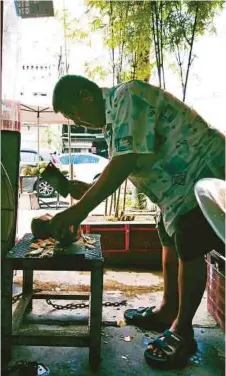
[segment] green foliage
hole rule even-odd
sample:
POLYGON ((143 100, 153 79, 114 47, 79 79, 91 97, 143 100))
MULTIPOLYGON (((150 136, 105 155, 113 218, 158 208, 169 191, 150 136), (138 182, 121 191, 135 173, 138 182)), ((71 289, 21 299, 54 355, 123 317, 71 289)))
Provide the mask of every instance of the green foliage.
POLYGON ((60 150, 62 147, 62 140, 59 133, 52 131, 54 130, 50 127, 45 128, 41 129, 40 134, 40 143, 43 148, 51 149, 55 149, 60 150))
POLYGON ((203 35, 205 31, 214 32, 213 19, 217 12, 221 11, 223 7, 224 1, 153 1, 149 0, 137 1, 105 1, 87 0, 86 3, 89 13, 94 15, 91 22, 92 30, 103 30, 105 37, 105 43, 111 53, 112 72, 114 80, 118 82, 136 78, 148 81, 152 71, 153 61, 156 65, 159 79, 159 86, 166 88, 164 65, 166 52, 175 54, 176 63, 178 67, 181 80, 183 99, 185 98, 189 72, 191 66, 194 59, 193 49, 194 43, 198 37, 203 35))
POLYGON ((139 193, 139 191, 136 192, 138 192, 137 195, 135 206, 135 208, 140 209, 138 210, 142 210, 147 209, 147 198, 145 194, 143 193, 139 193))
POLYGON ((185 99, 190 69, 195 57, 193 53, 194 44, 198 37, 203 35, 207 31, 214 32, 213 20, 216 13, 222 10, 224 2, 222 1, 150 1, 152 16, 152 33, 154 41, 156 60, 158 70, 159 82, 160 86, 165 87, 164 70, 164 64, 163 59, 164 51, 174 53, 181 80, 182 92, 182 97, 184 101, 185 99))
POLYGON ((92 30, 102 29, 104 33, 106 46, 108 47, 110 52, 113 80, 118 83, 127 80, 136 78, 146 80, 148 81, 150 74, 150 45, 151 41, 150 36, 150 20, 145 13, 146 1, 86 1, 90 13, 92 16, 94 10, 95 15, 91 22, 92 30))
POLYGON ((81 20, 78 18, 72 16, 70 12, 66 9, 63 9, 61 12, 57 11, 56 16, 62 25, 64 30, 65 36, 66 39, 71 41, 74 42, 81 42, 86 41, 89 35, 89 31, 88 30, 84 30, 84 28, 81 24, 81 20))
POLYGON ((96 80, 101 79, 99 80, 104 80, 104 79, 109 73, 109 71, 108 71, 100 65, 97 65, 87 62, 86 61, 84 65, 86 77, 90 79, 91 80, 96 80))

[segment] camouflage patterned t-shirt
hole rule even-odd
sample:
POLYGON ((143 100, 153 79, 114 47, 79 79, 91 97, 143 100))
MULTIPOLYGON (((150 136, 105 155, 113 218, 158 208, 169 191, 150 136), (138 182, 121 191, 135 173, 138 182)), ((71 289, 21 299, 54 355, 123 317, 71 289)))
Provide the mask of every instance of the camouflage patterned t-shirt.
POLYGON ((194 193, 194 183, 203 177, 211 177, 222 178, 224 171, 224 156, 225 142, 223 138, 200 117, 197 113, 175 97, 159 88, 138 80, 134 80, 117 86, 111 89, 103 89, 103 95, 105 100, 106 116, 106 122, 105 135, 111 157, 131 153, 138 153, 140 156, 137 163, 129 177, 132 183, 149 197, 151 201, 157 204, 161 210, 166 230, 171 237, 175 230, 175 226, 178 216, 184 214, 196 206, 197 202, 194 193))

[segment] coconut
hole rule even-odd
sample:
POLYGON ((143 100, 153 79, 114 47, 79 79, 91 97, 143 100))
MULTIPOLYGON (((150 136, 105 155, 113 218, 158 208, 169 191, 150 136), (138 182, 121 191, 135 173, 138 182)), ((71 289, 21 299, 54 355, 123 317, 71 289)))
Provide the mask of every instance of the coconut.
POLYGON ((34 237, 34 238, 41 239, 45 239, 52 236, 52 234, 50 224, 52 217, 50 214, 45 214, 45 215, 38 217, 33 218, 31 224, 31 230, 34 237))
POLYGON ((32 167, 28 166, 27 165, 27 170, 26 175, 30 176, 31 174, 32 176, 32 167))
POLYGON ((40 162, 39 165, 40 168, 44 168, 45 169, 47 167, 48 163, 46 162, 40 162))
POLYGON ((31 175, 34 176, 38 174, 38 169, 36 167, 32 167, 34 168, 31 168, 31 175))
POLYGON ((43 168, 40 168, 39 173, 41 174, 45 171, 45 167, 41 167, 43 168))
POLYGON ((29 170, 26 166, 25 168, 22 168, 21 173, 21 175, 25 175, 24 176, 28 175, 28 174, 30 170, 30 168, 29 170))

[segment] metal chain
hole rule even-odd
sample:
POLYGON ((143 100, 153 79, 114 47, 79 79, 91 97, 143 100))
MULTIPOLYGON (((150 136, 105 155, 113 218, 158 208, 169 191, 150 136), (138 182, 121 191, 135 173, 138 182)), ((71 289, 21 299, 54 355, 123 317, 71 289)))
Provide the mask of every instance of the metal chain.
MULTIPOLYGON (((53 303, 50 299, 46 299, 46 303, 54 308, 58 310, 80 309, 81 309, 90 307, 89 306, 89 303, 70 303, 65 305, 61 305, 53 303)), ((121 300, 123 301, 115 302, 104 302, 103 301, 102 306, 109 307, 113 307, 126 306, 127 302, 127 300, 121 300)), ((13 296, 12 299, 12 304, 14 304, 18 301, 19 301, 22 296, 23 296, 23 292, 13 296)), ((34 289, 32 292, 35 293, 43 291, 40 289, 34 289)))
MULTIPOLYGON (((54 308, 58 310, 79 309, 87 308, 89 307, 89 303, 70 303, 65 305, 61 305, 53 303, 50 299, 46 299, 46 303, 54 308)), ((109 307, 113 307, 126 306, 127 302, 127 300, 123 300, 119 302, 104 302, 103 301, 102 306, 109 307)))
POLYGON ((61 305, 53 303, 50 299, 46 299, 46 303, 54 308, 58 310, 77 309, 81 308, 85 308, 89 307, 89 304, 81 303, 76 304, 70 303, 65 305, 61 305))
MULTIPOLYGON (((12 297, 12 304, 14 304, 18 301, 19 301, 22 296, 23 296, 23 292, 22 292, 18 294, 17 294, 12 297)), ((37 293, 42 291, 42 289, 36 289, 32 290, 32 293, 37 293)))
POLYGON ((12 304, 14 304, 21 298, 23 294, 21 293, 18 294, 13 296, 12 299, 12 304))

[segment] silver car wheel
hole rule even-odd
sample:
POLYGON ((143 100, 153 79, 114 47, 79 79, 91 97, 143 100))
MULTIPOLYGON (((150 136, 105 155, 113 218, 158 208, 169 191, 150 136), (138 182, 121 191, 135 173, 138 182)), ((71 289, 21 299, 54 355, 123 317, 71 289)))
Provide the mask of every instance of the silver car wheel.
POLYGON ((53 187, 50 184, 43 180, 39 184, 39 194, 43 197, 48 197, 52 195, 54 191, 53 187))

